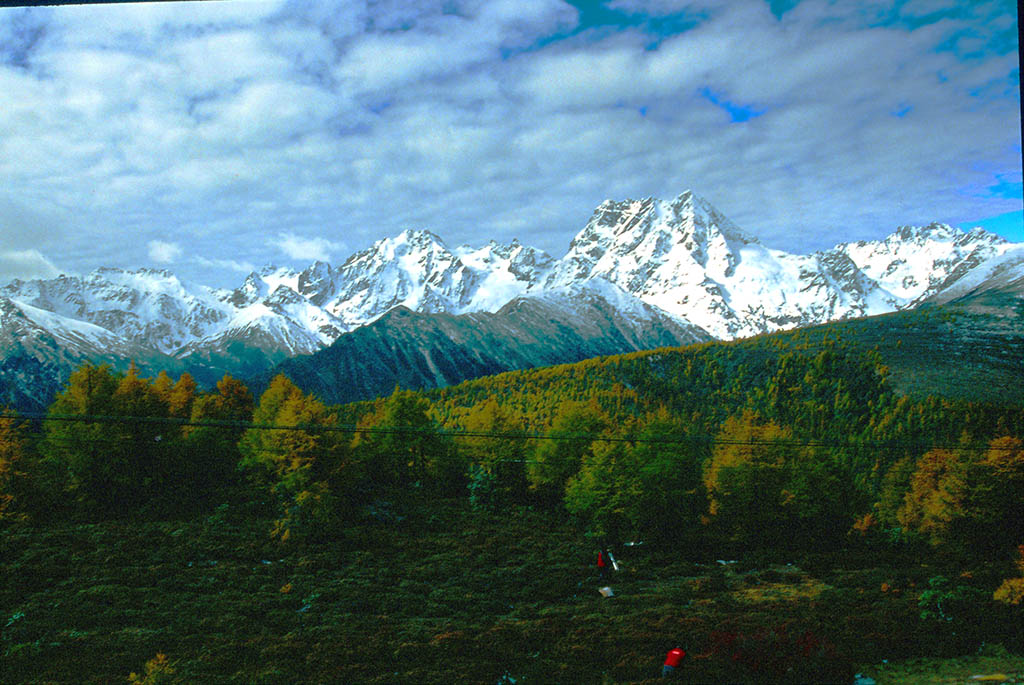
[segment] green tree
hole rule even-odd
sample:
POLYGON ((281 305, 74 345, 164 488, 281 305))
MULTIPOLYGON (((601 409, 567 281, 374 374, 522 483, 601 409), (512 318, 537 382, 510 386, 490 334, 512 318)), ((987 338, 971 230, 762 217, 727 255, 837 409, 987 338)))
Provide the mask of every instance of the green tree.
POLYGON ((709 513, 717 528, 733 540, 780 547, 784 540, 784 525, 783 491, 787 481, 787 464, 795 458, 796 451, 791 432, 774 423, 761 423, 752 412, 744 412, 725 421, 716 437, 711 459, 704 474, 704 482, 709 498, 709 513))
POLYGON ((277 375, 264 393, 253 415, 254 427, 247 430, 239 444, 243 458, 241 462, 276 499, 283 512, 275 527, 275 534, 284 541, 296 533, 309 534, 337 514, 354 487, 358 474, 343 434, 333 429, 337 427, 337 417, 315 398, 304 394, 285 375, 277 375))
POLYGON ((414 484, 431 485, 453 492, 465 486, 466 467, 451 441, 441 436, 439 423, 433 417, 430 401, 415 392, 396 388, 395 392, 385 401, 379 414, 361 426, 368 431, 360 434, 358 444, 374 484, 388 486, 414 484))
POLYGON ((878 497, 875 507, 878 513, 879 519, 883 525, 893 528, 900 525, 899 512, 903 505, 905 497, 910 488, 910 483, 916 468, 916 460, 910 456, 904 456, 889 467, 882 479, 878 497))
POLYGON ((972 523, 965 535, 979 551, 995 554, 1003 553, 1015 549, 1024 542, 1024 441, 1018 438, 1006 436, 992 440, 976 467, 968 502, 972 523))
POLYGON ((568 482, 579 470, 586 457, 592 456, 592 446, 594 438, 602 433, 608 425, 609 419, 596 404, 571 401, 561 404, 544 441, 539 444, 527 471, 530 487, 544 499, 552 503, 562 499, 568 482))
POLYGON ((593 532, 601 537, 621 540, 637 528, 637 511, 634 505, 639 497, 639 479, 634 477, 638 470, 633 449, 627 443, 617 440, 604 440, 598 439, 591 444, 591 448, 582 455, 580 469, 568 479, 565 487, 564 504, 569 512, 585 520, 593 532))
POLYGON ((86 364, 72 373, 65 387, 48 410, 48 419, 45 424, 45 440, 42 447, 45 458, 58 468, 51 469, 60 481, 64 482, 72 498, 81 505, 102 516, 123 511, 127 502, 136 498, 123 444, 129 437, 121 427, 106 420, 87 420, 91 417, 111 417, 116 413, 114 397, 121 378, 109 366, 86 364), (57 473, 58 469, 65 471, 66 479, 57 473))
POLYGON ((190 407, 189 425, 184 432, 184 451, 188 458, 187 478, 189 490, 194 493, 198 503, 208 504, 207 500, 220 488, 233 486, 240 459, 239 442, 246 431, 244 426, 253 420, 254 400, 246 385, 226 374, 217 384, 216 392, 204 393, 188 403, 190 407))
POLYGON ((640 439, 634 450, 634 459, 639 467, 639 494, 633 504, 637 528, 646 537, 691 546, 700 538, 699 521, 707 506, 707 495, 702 476, 702 466, 710 457, 710 443, 700 437, 700 429, 662 408, 647 417, 639 434, 640 439))
POLYGON ((522 423, 514 420, 500 406, 494 398, 487 398, 484 402, 473 407, 463 422, 466 433, 475 435, 460 438, 459 446, 462 457, 470 463, 479 466, 488 477, 479 476, 476 480, 481 487, 490 487, 494 489, 494 496, 498 502, 506 502, 523 497, 526 485, 525 471, 526 449, 525 429, 522 423))
POLYGON ((818 549, 833 548, 841 543, 853 524, 859 509, 859 498, 851 475, 830 450, 812 445, 800 447, 787 465, 787 471, 781 499, 783 520, 789 532, 788 539, 803 546, 812 546, 818 549))
POLYGON ((0 418, 0 522, 7 520, 22 520, 26 518, 24 496, 27 485, 26 458, 26 442, 21 424, 15 413, 6 408, 1 412, 6 415, 0 418))
POLYGON ((181 456, 169 445, 179 432, 164 420, 168 418, 168 407, 150 380, 139 377, 137 369, 133 363, 127 373, 121 377, 112 398, 114 415, 119 418, 118 429, 123 435, 117 446, 120 452, 118 459, 125 471, 122 475, 133 494, 125 501, 140 500, 150 509, 158 508, 165 502, 180 497, 181 456))

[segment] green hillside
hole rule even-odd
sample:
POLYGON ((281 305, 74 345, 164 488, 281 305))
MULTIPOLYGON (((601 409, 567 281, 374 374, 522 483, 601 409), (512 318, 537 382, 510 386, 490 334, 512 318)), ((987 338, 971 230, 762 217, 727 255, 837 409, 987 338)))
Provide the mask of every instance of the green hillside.
POLYGON ((644 411, 667 401, 670 406, 720 414, 725 404, 735 408, 737 401, 727 399, 731 392, 760 385, 779 355, 812 356, 828 349, 875 355, 893 394, 919 399, 930 397, 1011 406, 1024 404, 1024 298, 1018 286, 977 293, 950 303, 924 305, 916 309, 787 331, 732 342, 704 344, 607 357, 572 364, 510 372, 430 392, 454 418, 460 407, 472 406, 491 393, 501 396, 504 407, 515 407, 525 416, 535 416, 540 426, 549 417, 551 408, 562 399, 581 399, 603 394, 618 396, 623 404, 644 411), (713 365, 695 387, 692 368, 694 363, 713 365))
MULTIPOLYGON (((269 522, 232 506, 190 521, 92 524, 7 529, 0 540, 0 683, 123 683, 161 653, 167 668, 156 667, 149 683, 534 683, 656 683, 666 651, 679 643, 689 653, 680 673, 682 682, 787 683, 852 682, 854 672, 907 658, 973 652, 981 641, 1012 647, 1020 637, 1006 608, 985 600, 1005 569, 992 564, 971 568, 901 558, 879 550, 852 556, 817 554, 719 564, 713 556, 669 545, 614 549, 622 569, 602 584, 593 565, 597 546, 561 516, 524 508, 492 513, 473 511, 464 500, 420 500, 393 511, 393 519, 352 522, 318 539, 282 546, 265 535, 269 522), (938 576, 957 578, 955 588, 971 598, 958 604, 954 623, 921 617, 920 594, 938 576), (614 597, 601 597, 598 587, 611 585, 614 597)), ((1003 670, 1022 661, 1007 655, 1003 670)))

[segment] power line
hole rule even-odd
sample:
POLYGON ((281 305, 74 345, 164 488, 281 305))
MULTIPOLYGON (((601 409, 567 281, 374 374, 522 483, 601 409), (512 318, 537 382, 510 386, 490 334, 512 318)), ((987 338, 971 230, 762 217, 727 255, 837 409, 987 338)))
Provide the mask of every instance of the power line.
MULTIPOLYGON (((582 433, 531 433, 523 431, 502 432, 421 427, 384 426, 364 427, 348 424, 323 425, 319 424, 259 424, 234 420, 213 419, 196 421, 172 417, 151 417, 96 415, 69 415, 47 414, 38 412, 18 414, 10 412, 1 412, 0 420, 24 420, 98 424, 118 424, 129 427, 141 424, 175 427, 203 427, 238 430, 299 431, 310 433, 338 432, 355 435, 432 435, 455 438, 476 438, 515 441, 532 440, 552 440, 556 441, 696 445, 711 447, 717 445, 748 447, 768 446, 780 448, 863 449, 893 450, 900 449, 940 449, 978 451, 1014 451, 1017 447, 972 443, 940 443, 925 441, 860 441, 732 439, 722 437, 666 434, 653 436, 582 433)), ((117 439, 114 435, 96 440, 117 439)))

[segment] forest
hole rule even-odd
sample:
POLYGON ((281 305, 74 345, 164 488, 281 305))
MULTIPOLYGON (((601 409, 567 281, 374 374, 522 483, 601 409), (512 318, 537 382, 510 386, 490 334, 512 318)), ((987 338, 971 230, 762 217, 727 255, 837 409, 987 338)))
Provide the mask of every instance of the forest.
POLYGON ((206 392, 188 375, 146 378, 90 364, 77 369, 45 414, 0 417, 0 518, 4 584, 0 596, 0 682, 106 681, 115 662, 133 682, 279 682, 639 682, 656 677, 658 655, 681 641, 692 654, 688 678, 752 682, 847 681, 882 654, 902 659, 996 655, 1024 667, 1017 650, 1024 641, 1024 405, 899 394, 877 350, 828 336, 776 336, 651 351, 502 374, 424 393, 400 389, 375 401, 329 407, 280 374, 257 399, 242 382, 227 376, 206 392), (616 597, 599 596, 590 557, 603 545, 617 552, 625 569, 612 579, 616 597), (92 630, 75 626, 82 601, 108 617, 92 630), (135 616, 128 647, 109 644, 128 614, 135 616), (222 582, 249 589, 233 600, 208 593, 222 582), (238 605, 245 598, 264 608, 251 617, 238 605), (248 638, 226 636, 246 624, 248 638), (55 606, 75 605, 66 617, 55 606))

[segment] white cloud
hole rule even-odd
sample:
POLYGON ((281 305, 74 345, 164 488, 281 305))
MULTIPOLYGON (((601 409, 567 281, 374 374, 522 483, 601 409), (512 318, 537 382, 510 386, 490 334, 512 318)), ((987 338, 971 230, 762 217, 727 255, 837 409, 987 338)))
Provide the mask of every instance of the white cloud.
POLYGON ((482 58, 483 55, 464 52, 460 54, 457 50, 437 39, 427 36, 400 34, 369 35, 348 51, 345 58, 335 73, 342 82, 359 90, 383 90, 422 77, 445 73, 482 58))
POLYGON ((256 271, 256 266, 249 262, 230 259, 212 259, 200 256, 195 261, 199 264, 205 267, 209 267, 221 271, 225 270, 239 273, 248 274, 256 271))
POLYGON ((0 284, 5 284, 14 279, 29 280, 38 278, 43 279, 52 278, 62 273, 37 250, 29 249, 27 250, 12 250, 0 251, 0 284))
POLYGON ((183 254, 183 250, 178 244, 159 240, 152 240, 148 242, 148 253, 151 260, 158 263, 171 263, 177 260, 183 254))
POLYGON ((305 238, 292 233, 281 233, 277 245, 279 249, 292 259, 311 261, 331 261, 332 252, 345 248, 342 244, 334 242, 324 238, 305 238))
MULTIPOLYGON (((357 249, 410 226, 430 227, 452 244, 517 237, 559 256, 595 205, 607 197, 670 196, 691 187, 771 246, 799 250, 824 246, 821 226, 842 226, 842 239, 870 238, 903 223, 959 216, 988 216, 1019 209, 1021 201, 959 191, 986 187, 1020 167, 1016 53, 963 60, 955 51, 935 49, 962 34, 988 36, 1007 18, 978 5, 916 29, 870 25, 887 11, 880 3, 845 4, 806 0, 777 19, 763 0, 702 4, 681 0, 621 3, 641 25, 557 38, 578 23, 578 11, 558 0, 502 0, 446 3, 445 8, 397 1, 342 5, 294 0, 249 12, 241 3, 184 3, 20 10, 18 27, 0 9, 0 33, 25 54, 17 60, 0 45, 0 185, 11 202, 0 201, 0 242, 6 250, 38 249, 83 272, 104 264, 135 267, 147 250, 128 236, 179 236, 199 258, 176 263, 200 282, 248 271, 282 254, 302 260, 345 257, 335 235, 357 249), (667 36, 644 27, 643 17, 678 11, 706 13, 707 19, 685 32, 667 36), (733 124, 728 107, 757 109, 761 116, 733 124), (39 27, 40 39, 29 40, 22 25, 39 27), (41 219, 10 208, 32 206, 41 219), (720 104, 700 95, 705 87, 720 104)), ((906 16, 922 17, 949 5, 942 0, 904 4, 906 16)))

